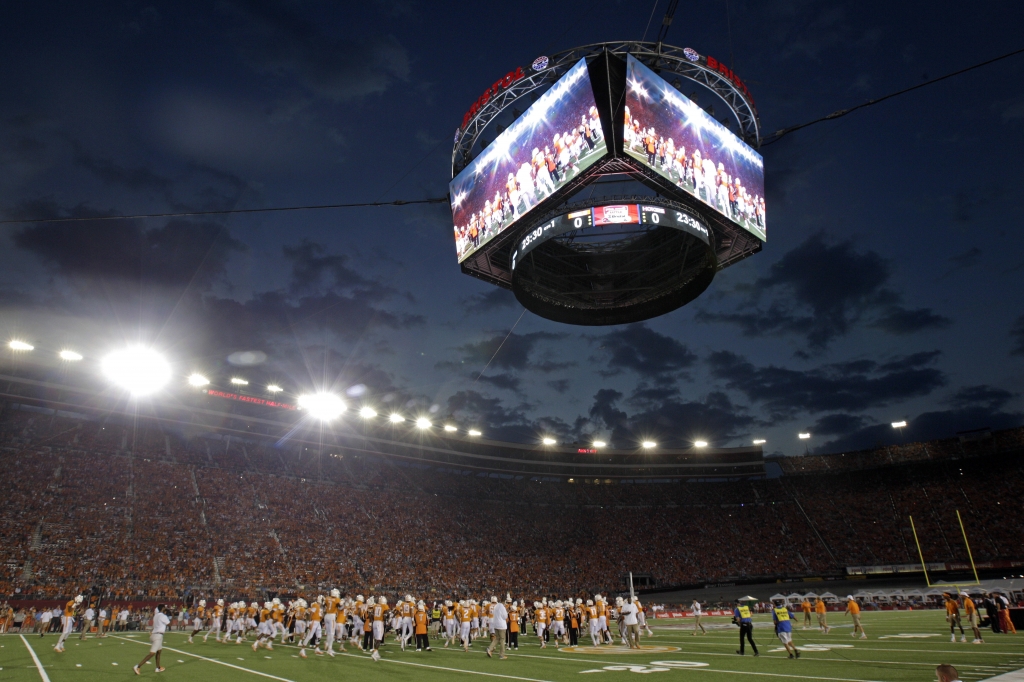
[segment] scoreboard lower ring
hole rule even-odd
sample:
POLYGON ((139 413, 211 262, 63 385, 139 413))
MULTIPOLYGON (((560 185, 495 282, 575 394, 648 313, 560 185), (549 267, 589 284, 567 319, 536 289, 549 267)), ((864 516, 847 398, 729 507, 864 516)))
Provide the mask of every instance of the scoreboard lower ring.
POLYGON ((688 303, 708 288, 718 268, 713 232, 699 211, 661 197, 643 197, 629 202, 601 202, 571 205, 524 228, 519 234, 511 256, 512 289, 519 302, 529 311, 555 321, 588 326, 633 323, 661 315, 688 303))

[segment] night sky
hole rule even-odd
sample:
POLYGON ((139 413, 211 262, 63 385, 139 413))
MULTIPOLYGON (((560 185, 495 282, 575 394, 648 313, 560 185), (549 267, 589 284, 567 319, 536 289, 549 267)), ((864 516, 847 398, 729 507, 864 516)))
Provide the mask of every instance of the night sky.
MULTIPOLYGON (((770 239, 761 253, 720 273, 707 292, 690 306, 646 323, 606 329, 558 325, 528 313, 480 375, 523 310, 511 295, 460 273, 447 203, 402 207, 127 221, 0 226, 0 336, 28 340, 43 354, 74 346, 88 361, 66 370, 74 382, 100 381, 90 360, 129 341, 144 341, 169 355, 179 379, 197 369, 225 384, 234 373, 299 392, 326 387, 385 409, 449 416, 499 439, 534 441, 543 433, 586 443, 595 434, 625 449, 648 437, 668 446, 703 438, 720 447, 766 438, 766 453, 803 454, 797 431, 811 431, 810 450, 833 452, 1024 423, 1024 251, 1020 248, 1024 139, 1024 54, 789 136, 763 149, 770 239), (265 363, 238 367, 226 359, 240 350, 266 353, 265 363), (910 424, 901 436, 888 423, 904 417, 910 424)), ((466 110, 494 80, 538 57, 582 44, 643 37, 653 3, 593 1, 494 3, 415 2, 318 3, 221 0, 211 3, 6 3, 0 10, 0 213, 3 219, 169 212, 442 197, 450 180, 451 140, 466 110)), ((667 40, 729 63, 754 94, 765 132, 797 124, 1024 46, 1020 2, 712 2, 681 4, 667 40)), ((654 37, 667 2, 661 1, 647 35, 654 37)))

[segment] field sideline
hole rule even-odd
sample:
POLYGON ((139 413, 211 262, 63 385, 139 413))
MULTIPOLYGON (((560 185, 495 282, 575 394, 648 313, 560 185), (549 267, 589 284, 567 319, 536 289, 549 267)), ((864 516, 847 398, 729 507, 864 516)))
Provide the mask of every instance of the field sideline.
MULTIPOLYGON (((801 660, 789 660, 772 631, 769 615, 756 616, 755 637, 762 656, 736 655, 738 631, 726 618, 704 618, 709 635, 692 637, 692 619, 651 621, 655 636, 641 641, 649 650, 633 654, 586 648, 573 652, 539 648, 536 637, 521 637, 520 649, 504 662, 484 656, 484 642, 476 642, 471 653, 435 648, 433 652, 402 651, 391 641, 382 650, 383 660, 376 663, 360 653, 299 659, 296 647, 275 645, 275 650, 253 653, 251 646, 210 642, 188 645, 186 633, 171 632, 166 636, 162 662, 167 669, 159 679, 202 679, 295 682, 357 674, 363 681, 396 680, 500 679, 545 682, 594 678, 608 681, 635 679, 637 674, 654 673, 665 680, 688 678, 711 682, 728 677, 753 680, 826 680, 848 682, 934 680, 934 666, 941 663, 955 664, 965 682, 987 679, 1024 668, 1024 636, 987 634, 986 644, 950 643, 943 611, 865 612, 862 618, 869 640, 852 639, 849 619, 830 613, 831 634, 796 628, 793 638, 802 652, 801 660)), ((58 635, 0 635, 0 680, 78 680, 135 679, 132 668, 148 651, 148 633, 130 633, 79 642, 76 634, 68 639, 64 655, 52 651, 58 635)), ((152 664, 145 666, 143 677, 156 677, 152 664)), ((1024 680, 1024 670, 1013 679, 1024 680)))

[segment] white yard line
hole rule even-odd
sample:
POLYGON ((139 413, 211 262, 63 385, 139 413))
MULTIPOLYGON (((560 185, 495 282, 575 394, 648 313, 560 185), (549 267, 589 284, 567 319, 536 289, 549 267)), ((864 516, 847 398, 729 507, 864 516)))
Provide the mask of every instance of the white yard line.
MULTIPOLYGON (((529 682, 549 682, 549 681, 523 677, 479 671, 461 669, 395 660, 382 657, 378 662, 399 664, 447 671, 452 672, 494 677, 518 680, 529 682)), ((335 655, 352 657, 364 660, 373 660, 365 655, 352 654, 346 653, 340 653, 335 655)))
POLYGON ((19 634, 19 636, 29 651, 43 682, 50 682, 49 678, 44 669, 39 659, 34 650, 24 636, 19 634))
POLYGON ((989 678, 985 678, 984 682, 1024 682, 1024 669, 1015 671, 989 678))
MULTIPOLYGON (((246 672, 276 680, 280 682, 294 682, 293 680, 246 668, 214 659, 202 656, 185 651, 168 647, 164 647, 165 650, 196 658, 202 660, 246 672)), ((148 646, 149 643, 115 635, 108 635, 111 637, 148 646)))

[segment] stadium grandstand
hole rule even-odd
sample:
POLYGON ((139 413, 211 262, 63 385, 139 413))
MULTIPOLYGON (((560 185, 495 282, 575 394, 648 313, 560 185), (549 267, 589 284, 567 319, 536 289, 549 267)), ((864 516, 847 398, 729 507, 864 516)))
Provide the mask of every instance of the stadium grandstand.
POLYGON ((0 493, 4 542, 0 547, 0 595, 12 599, 57 599, 88 590, 114 598, 179 598, 196 593, 290 594, 336 587, 351 593, 415 590, 423 594, 515 589, 538 595, 624 591, 629 573, 649 590, 921 571, 909 519, 912 515, 928 570, 953 577, 970 566, 956 523, 960 511, 978 570, 994 575, 1022 565, 1020 501, 1024 485, 1024 429, 974 433, 943 440, 848 453, 764 459, 760 447, 731 449, 607 451, 586 446, 501 443, 444 429, 444 423, 397 422, 385 416, 349 421, 349 428, 309 428, 292 405, 237 399, 242 395, 195 391, 191 398, 132 407, 108 393, 7 373, 0 378, 0 493))

